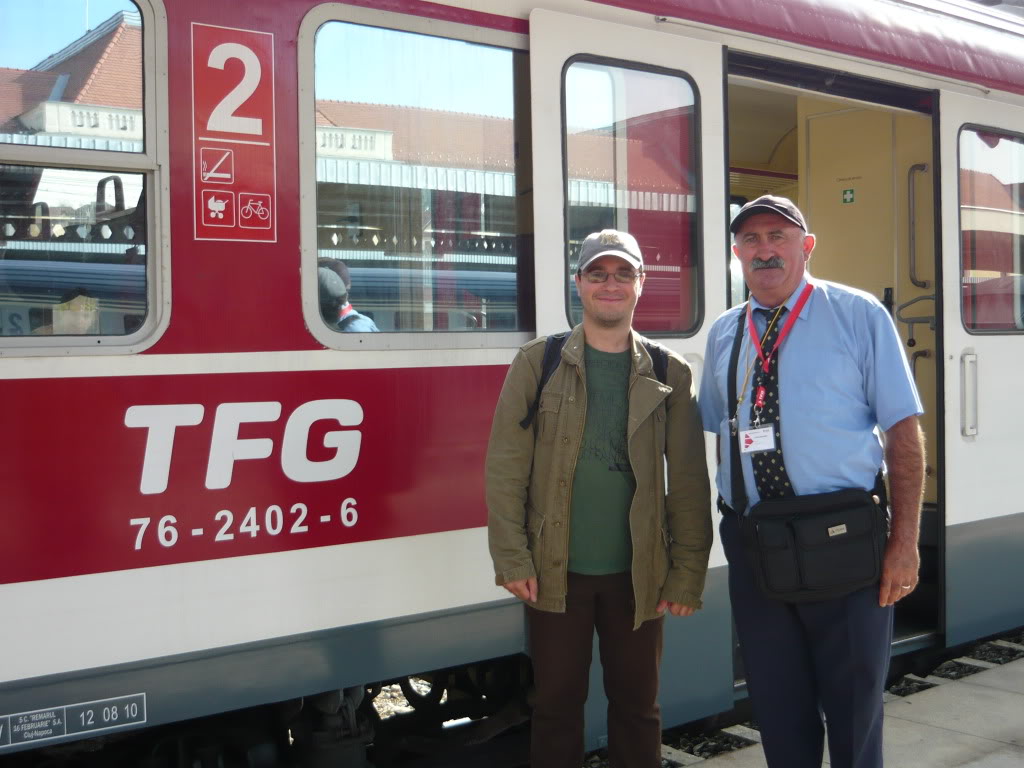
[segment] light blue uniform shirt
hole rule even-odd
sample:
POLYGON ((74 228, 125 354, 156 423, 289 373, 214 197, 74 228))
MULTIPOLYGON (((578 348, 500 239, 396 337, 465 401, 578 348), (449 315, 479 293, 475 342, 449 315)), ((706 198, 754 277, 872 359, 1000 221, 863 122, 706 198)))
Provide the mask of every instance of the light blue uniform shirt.
MULTIPOLYGON (((786 303, 788 317, 808 281, 815 288, 779 349, 779 387, 782 451, 789 478, 797 495, 828 492, 845 488, 872 489, 884 455, 875 426, 884 431, 908 416, 924 413, 893 319, 879 301, 866 292, 806 276, 786 303)), ((728 424, 737 405, 727 402, 729 361, 740 312, 746 311, 746 304, 730 309, 716 320, 709 333, 698 403, 705 430, 720 436, 721 456, 717 474, 717 489, 725 501, 732 507, 730 441, 735 439, 728 424)), ((753 372, 742 390, 748 369, 759 361, 745 324, 737 369, 736 394, 744 396, 737 415, 739 431, 749 427, 753 372)), ((750 454, 739 455, 750 505, 759 501, 752 473, 750 454)), ((759 335, 763 335, 767 318, 755 310, 754 319, 759 335)), ((751 295, 752 308, 763 308, 751 295)))

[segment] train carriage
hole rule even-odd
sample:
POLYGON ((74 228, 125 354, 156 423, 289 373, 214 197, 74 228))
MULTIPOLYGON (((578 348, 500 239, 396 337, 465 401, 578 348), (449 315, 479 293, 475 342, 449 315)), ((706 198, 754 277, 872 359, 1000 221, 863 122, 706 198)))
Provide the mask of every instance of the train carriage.
MULTIPOLYGON (((797 199, 819 239, 811 272, 870 291, 893 311, 924 402, 928 461, 920 589, 896 607, 896 653, 943 649, 1024 624, 1024 600, 1012 586, 1024 579, 1024 511, 1014 483, 1024 418, 1015 405, 1024 329, 1022 186, 1024 175, 1024 23, 977 5, 949 0, 645 0, 251 1, 84 0, 66 3, 42 31, 35 6, 8 4, 0 34, 0 397, 3 403, 3 534, 0 538, 0 757, 117 733, 125 734, 237 710, 276 723, 329 731, 361 755, 365 686, 433 671, 434 691, 419 702, 438 718, 494 716, 518 705, 525 641, 522 607, 493 584, 486 543, 482 461, 495 397, 517 346, 571 326, 581 313, 572 286, 576 249, 586 233, 611 225, 637 235, 649 270, 636 327, 682 354, 699 373, 709 322, 745 295, 729 251, 728 218, 744 201, 769 191, 797 199), (374 320, 379 333, 346 333, 320 310, 318 264, 344 263, 351 306, 374 320), (340 711, 352 714, 333 725, 308 713, 340 711)), ((702 612, 667 624, 662 703, 666 725, 728 711, 745 692, 734 648, 723 552, 715 545, 702 612)), ((599 670, 595 668, 586 734, 592 747, 604 736, 599 670)))

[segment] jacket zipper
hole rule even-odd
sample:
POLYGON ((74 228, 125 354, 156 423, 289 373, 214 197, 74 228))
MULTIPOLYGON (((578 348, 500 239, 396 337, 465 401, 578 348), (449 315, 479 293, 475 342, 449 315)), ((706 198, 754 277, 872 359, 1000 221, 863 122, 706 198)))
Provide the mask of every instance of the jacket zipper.
MULTIPOLYGON (((628 513, 628 519, 630 534, 631 556, 631 583, 634 601, 634 627, 640 610, 640 604, 637 594, 637 580, 633 578, 633 566, 635 559, 635 545, 636 541, 632 525, 632 508, 633 502, 631 502, 630 509, 628 513)), ((638 377, 638 375, 631 363, 630 376, 630 381, 627 391, 627 457, 629 458, 630 437, 628 419, 629 406, 633 387, 638 377)), ((632 463, 630 458, 631 471, 632 469, 632 463)))
POLYGON ((582 438, 585 430, 587 395, 585 379, 580 373, 578 366, 572 366, 580 382, 584 396, 582 401, 583 415, 580 428, 577 435, 577 447, 567 482, 568 486, 567 502, 565 510, 565 541, 562 561, 566 575, 568 568, 569 540, 571 528, 571 505, 573 490, 573 482, 574 474, 582 444, 582 438))

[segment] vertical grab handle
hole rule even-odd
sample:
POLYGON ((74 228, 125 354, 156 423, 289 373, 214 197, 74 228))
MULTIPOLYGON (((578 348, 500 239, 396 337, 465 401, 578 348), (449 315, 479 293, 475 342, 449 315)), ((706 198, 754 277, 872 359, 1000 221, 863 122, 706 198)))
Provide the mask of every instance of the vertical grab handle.
POLYGON ((962 353, 961 358, 961 432, 963 436, 975 436, 978 432, 977 361, 977 353, 962 353))
POLYGON ((925 172, 929 169, 927 163, 919 163, 911 166, 908 171, 908 182, 909 242, 909 263, 910 279, 913 285, 920 288, 927 288, 931 283, 927 280, 918 279, 916 268, 916 216, 914 174, 918 172, 925 172))

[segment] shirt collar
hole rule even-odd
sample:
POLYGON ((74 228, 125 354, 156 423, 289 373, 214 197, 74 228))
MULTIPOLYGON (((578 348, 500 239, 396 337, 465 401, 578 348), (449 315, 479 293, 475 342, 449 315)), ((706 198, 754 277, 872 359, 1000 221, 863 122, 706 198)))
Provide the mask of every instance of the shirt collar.
MULTIPOLYGON (((804 277, 788 299, 784 305, 788 311, 792 311, 793 308, 799 300, 801 294, 807 284, 817 287, 817 284, 810 275, 805 273, 804 277)), ((762 309, 769 310, 773 309, 762 304, 751 294, 749 299, 752 309, 762 309)), ((804 319, 807 313, 810 300, 808 300, 797 319, 804 319)))

